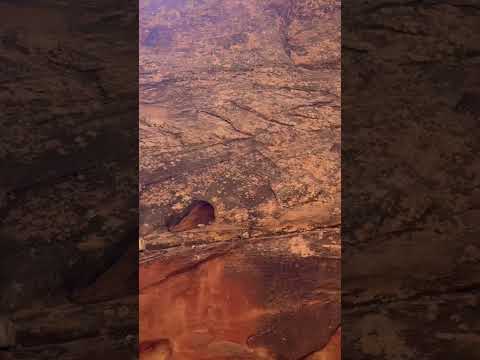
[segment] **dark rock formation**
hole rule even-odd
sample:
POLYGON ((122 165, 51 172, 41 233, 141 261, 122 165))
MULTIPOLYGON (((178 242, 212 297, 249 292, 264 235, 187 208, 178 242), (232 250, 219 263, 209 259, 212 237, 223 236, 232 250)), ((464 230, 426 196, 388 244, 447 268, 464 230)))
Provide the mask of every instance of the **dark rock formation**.
POLYGON ((169 230, 173 232, 178 232, 183 231, 190 230, 207 225, 209 225, 214 221, 215 217, 215 211, 212 205, 205 201, 194 201, 191 205, 186 208, 182 213, 175 217, 170 221, 169 230))
POLYGON ((344 220, 342 224, 342 323, 344 336, 342 355, 347 360, 395 359, 476 359, 480 357, 479 326, 475 316, 480 299, 479 286, 479 269, 480 249, 478 241, 480 171, 478 131, 478 87, 480 79, 480 29, 477 24, 480 10, 478 1, 367 1, 347 0, 342 2, 342 98, 347 105, 342 110, 342 170, 342 199, 344 220))
POLYGON ((0 95, 1 99, 0 192, 0 359, 31 360, 131 359, 136 354, 138 310, 138 266, 137 235, 138 173, 135 169, 138 151, 137 116, 137 2, 129 0, 113 1, 96 1, 84 0, 65 2, 53 0, 39 1, 0 1, 0 95), (121 271, 106 281, 115 267, 121 271), (11 337, 10 324, 12 323, 16 338, 11 337))

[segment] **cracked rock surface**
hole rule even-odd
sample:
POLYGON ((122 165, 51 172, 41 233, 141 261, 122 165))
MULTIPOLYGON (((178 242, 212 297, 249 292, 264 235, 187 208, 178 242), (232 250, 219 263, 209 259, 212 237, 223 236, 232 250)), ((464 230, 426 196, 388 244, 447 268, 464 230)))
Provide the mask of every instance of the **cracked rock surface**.
POLYGON ((340 2, 329 0, 207 0, 189 1, 141 0, 140 5, 140 230, 142 251, 140 269, 140 358, 183 359, 337 359, 339 355, 340 293, 340 2), (191 227, 193 220, 184 220, 184 231, 169 231, 169 222, 187 209, 196 200, 207 201, 215 210, 214 222, 191 227))

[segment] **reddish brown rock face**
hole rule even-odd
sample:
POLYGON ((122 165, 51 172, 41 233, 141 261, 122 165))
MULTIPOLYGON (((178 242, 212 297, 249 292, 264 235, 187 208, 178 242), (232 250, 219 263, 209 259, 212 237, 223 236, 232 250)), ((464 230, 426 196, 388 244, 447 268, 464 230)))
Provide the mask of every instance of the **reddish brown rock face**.
POLYGON ((295 360, 307 358, 327 360, 339 359, 340 286, 340 2, 332 0, 197 0, 140 0, 140 131, 141 233, 143 248, 140 267, 140 359, 206 360, 247 359, 295 360))
MULTIPOLYGON (((338 232, 324 231, 301 236, 293 235, 279 239, 275 237, 233 245, 226 244, 205 246, 195 249, 179 249, 165 253, 151 254, 140 266, 140 328, 142 355, 147 359, 155 353, 171 352, 172 359, 274 359, 279 358, 296 359, 321 349, 329 342, 340 323, 339 302, 339 261, 338 232), (156 350, 148 344, 162 343, 156 350)), ((335 350, 329 350, 327 359, 335 359, 335 350)))
POLYGON ((216 259, 202 265, 196 270, 189 271, 176 277, 162 286, 153 287, 141 294, 141 311, 140 324, 143 342, 154 341, 159 335, 172 340, 175 351, 175 358, 182 359, 196 359, 218 358, 222 350, 221 344, 230 343, 232 351, 251 356, 251 352, 246 346, 242 346, 249 335, 255 331, 253 320, 259 315, 260 310, 252 302, 256 300, 251 292, 252 288, 246 290, 246 283, 229 281, 225 276, 225 259, 216 259), (209 349, 217 349, 210 353, 209 349))

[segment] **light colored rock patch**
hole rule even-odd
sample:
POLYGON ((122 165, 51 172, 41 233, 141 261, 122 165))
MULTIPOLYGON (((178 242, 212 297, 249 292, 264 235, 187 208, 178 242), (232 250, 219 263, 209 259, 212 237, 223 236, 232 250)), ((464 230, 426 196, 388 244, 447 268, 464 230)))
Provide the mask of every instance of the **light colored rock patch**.
POLYGON ((300 236, 293 238, 289 240, 289 248, 291 253, 301 257, 307 257, 314 256, 315 254, 310 248, 308 243, 300 236))

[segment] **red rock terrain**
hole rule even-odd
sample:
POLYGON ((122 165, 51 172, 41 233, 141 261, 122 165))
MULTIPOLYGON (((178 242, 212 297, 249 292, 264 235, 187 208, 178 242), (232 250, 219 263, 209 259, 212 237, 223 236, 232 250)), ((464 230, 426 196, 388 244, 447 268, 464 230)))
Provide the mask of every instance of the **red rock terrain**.
POLYGON ((340 2, 328 0, 197 0, 141 0, 140 5, 140 170, 141 204, 140 317, 140 359, 216 360, 231 359, 340 359, 340 2), (191 204, 199 199, 212 206, 212 214, 206 209, 191 204))

